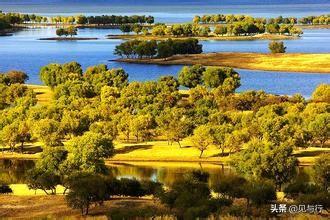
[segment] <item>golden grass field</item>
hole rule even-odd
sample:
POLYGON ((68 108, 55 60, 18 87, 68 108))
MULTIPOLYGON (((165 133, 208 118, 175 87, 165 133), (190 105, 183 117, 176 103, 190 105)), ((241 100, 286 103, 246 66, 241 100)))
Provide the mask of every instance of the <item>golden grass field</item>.
POLYGON ((85 217, 81 216, 79 210, 74 210, 68 207, 65 200, 65 196, 61 195, 53 195, 45 196, 47 195, 25 196, 0 195, 0 219, 23 219, 27 217, 30 219, 107 219, 106 214, 115 208, 128 209, 126 208, 132 207, 141 209, 145 207, 150 207, 154 209, 165 209, 160 203, 155 201, 150 198, 122 198, 105 201, 103 206, 91 207, 89 216, 85 217))
POLYGON ((170 38, 178 40, 184 40, 182 39, 192 38, 204 41, 210 40, 217 41, 228 41, 235 40, 233 41, 242 40, 291 40, 299 38, 300 37, 294 36, 283 35, 275 34, 260 34, 249 36, 229 36, 223 35, 225 36, 212 35, 205 37, 180 37, 168 36, 166 35, 162 36, 142 35, 143 34, 137 35, 129 35, 121 34, 119 35, 108 35, 107 38, 110 39, 116 39, 131 40, 135 39, 136 40, 156 40, 160 41, 162 40, 166 40, 170 38))
POLYGON ((200 64, 210 66, 222 66, 245 69, 257 70, 280 71, 296 72, 317 73, 330 73, 330 54, 311 54, 289 53, 282 54, 260 53, 242 53, 225 52, 221 53, 212 53, 188 55, 176 55, 166 59, 119 59, 119 61, 126 62, 137 63, 156 64, 171 65, 176 64, 187 65, 200 64))
MULTIPOLYGON (((182 149, 176 144, 171 145, 167 145, 167 141, 157 141, 135 144, 131 144, 115 143, 116 155, 106 161, 125 161, 144 162, 207 162, 214 162, 226 164, 229 160, 228 151, 225 151, 227 156, 221 157, 220 155, 220 151, 216 146, 211 146, 206 150, 201 158, 199 158, 199 151, 195 148, 191 146, 189 140, 182 141, 182 149)), ((293 152, 297 157, 301 165, 309 165, 313 164, 315 159, 321 154, 325 152, 330 153, 330 148, 310 147, 306 149, 297 149, 293 152)))
MULTIPOLYGON (((150 165, 155 166, 155 161, 160 166, 162 166, 166 163, 173 162, 192 162, 215 163, 227 164, 229 160, 228 151, 225 151, 226 155, 221 157, 220 150, 215 146, 210 146, 203 154, 202 158, 199 158, 199 150, 191 146, 189 139, 188 138, 181 142, 181 149, 177 143, 173 143, 173 145, 168 145, 166 141, 154 141, 139 143, 126 143, 119 141, 114 141, 115 151, 115 156, 106 160, 107 163, 118 162, 125 162, 144 163, 144 165, 150 165)), ((315 147, 310 147, 306 149, 297 149, 293 152, 297 157, 301 165, 309 165, 313 164, 315 159, 321 154, 325 152, 330 153, 330 148, 328 147, 323 148, 315 147)), ((25 148, 26 153, 23 154, 19 153, 14 153, 8 152, 0 153, 0 158, 17 159, 37 159, 40 157, 41 147, 42 147, 41 143, 36 143, 30 144, 25 148), (34 148, 39 148, 39 151, 38 151, 34 148)))
POLYGON ((51 91, 50 87, 41 85, 27 85, 27 87, 33 89, 33 90, 36 94, 36 97, 38 101, 38 104, 47 104, 51 102, 52 98, 52 89, 51 91))
MULTIPOLYGON (((130 197, 132 198, 123 197, 113 198, 112 200, 106 201, 100 206, 90 207, 89 216, 81 216, 79 210, 74 210, 68 207, 65 200, 65 196, 61 195, 25 196, 0 195, 0 218, 3 219, 27 219, 91 219, 102 220, 108 219, 107 214, 112 211, 117 210, 121 210, 122 213, 126 213, 129 210, 134 212, 132 213, 141 213, 141 210, 158 210, 159 213, 168 213, 171 211, 159 202, 149 197, 138 198, 130 197)), ((312 220, 328 219, 328 214, 324 212, 323 216, 319 215, 304 213, 299 214, 282 216, 283 219, 312 220)), ((220 218, 226 220, 251 219, 250 217, 235 217, 226 215, 220 218)), ((166 216, 151 218, 157 220, 175 220, 175 218, 165 214, 166 216)), ((245 200, 239 199, 234 201, 234 204, 241 206, 246 206, 245 200)), ((208 220, 214 219, 216 218, 208 218, 208 220)), ((140 220, 144 218, 136 218, 140 220)))

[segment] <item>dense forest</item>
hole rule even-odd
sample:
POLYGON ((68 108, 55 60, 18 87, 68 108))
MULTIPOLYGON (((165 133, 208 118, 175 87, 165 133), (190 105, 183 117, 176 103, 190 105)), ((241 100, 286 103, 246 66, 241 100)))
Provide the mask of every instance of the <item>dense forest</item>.
POLYGON ((328 14, 316 16, 305 16, 300 18, 294 17, 287 17, 279 16, 275 18, 256 18, 248 15, 230 14, 215 14, 213 15, 201 15, 203 16, 196 15, 193 19, 193 23, 201 23, 205 24, 210 23, 224 23, 229 24, 237 22, 248 22, 246 21, 253 22, 267 24, 311 24, 329 24, 330 20, 330 15, 328 14))
MULTIPOLYGON (((181 37, 195 37, 222 36, 226 35, 229 36, 249 36, 253 35, 266 33, 273 34, 278 34, 294 36, 299 36, 303 33, 301 29, 293 25, 281 24, 283 25, 275 24, 267 24, 246 21, 242 22, 236 22, 228 25, 222 24, 217 24, 213 30, 209 27, 204 25, 194 24, 177 24, 173 25, 157 24, 153 26, 151 30, 142 31, 143 34, 146 35, 150 34, 154 36, 181 37)), ((142 30, 138 31, 134 26, 130 26, 130 28, 121 28, 122 32, 127 33, 134 31, 138 35, 142 30)))
POLYGON ((154 17, 150 16, 138 15, 127 16, 113 15, 91 16, 78 15, 76 16, 61 16, 49 17, 33 14, 9 13, 2 13, 0 10, 0 22, 9 25, 23 24, 34 23, 42 23, 65 24, 76 24, 80 25, 84 24, 107 25, 133 24, 154 24, 154 17))
MULTIPOLYGON (((90 215, 90 209, 103 205, 107 201, 125 198, 147 198, 159 206, 140 210, 131 204, 129 209, 121 210, 111 207, 106 214, 111 219, 164 216, 175 219, 218 218, 227 216, 271 218, 284 216, 278 211, 269 208, 281 205, 314 207, 307 213, 321 215, 323 210, 329 213, 330 203, 329 182, 330 156, 328 152, 330 131, 330 84, 319 84, 309 99, 298 93, 292 96, 272 94, 253 90, 237 92, 242 83, 239 71, 234 68, 198 65, 183 66, 177 74, 162 75, 158 80, 140 81, 131 81, 128 73, 122 68, 109 68, 103 63, 83 69, 78 62, 62 63, 51 63, 40 68, 39 76, 50 97, 44 102, 39 101, 40 94, 30 85, 25 83, 30 79, 27 73, 16 70, 0 73, 0 146, 3 156, 26 158, 32 155, 36 158, 19 178, 31 190, 42 190, 46 196, 63 194, 68 207, 79 210, 82 215, 90 215), (156 143, 163 142, 168 153, 175 149, 194 149, 193 162, 200 162, 201 169, 186 173, 168 185, 150 179, 114 178, 107 163, 119 153, 119 145, 127 144, 126 148, 134 148, 134 143, 148 147, 148 142, 156 143), (229 166, 230 172, 222 175, 218 182, 210 184, 208 173, 203 171, 201 162, 212 160, 229 166), (300 157, 312 157, 309 174, 301 168, 300 157), (27 157, 27 149, 32 147, 37 150, 27 157), (208 152, 212 147, 217 153, 210 156, 208 152)), ((116 46, 114 54, 126 59, 146 59, 159 58, 164 62, 174 55, 200 54, 204 51, 199 40, 204 37, 235 36, 251 36, 261 34, 274 34, 290 36, 299 36, 303 33, 299 26, 306 25, 329 25, 329 15, 298 17, 255 18, 247 15, 221 14, 194 16, 192 23, 169 25, 155 22, 153 16, 137 15, 126 16, 116 15, 87 16, 83 15, 48 17, 35 14, 5 13, 0 12, 0 31, 17 26, 40 25, 55 25, 58 37, 77 36, 79 27, 115 26, 125 34, 136 33, 136 37, 147 36, 154 40, 127 40, 116 46)), ((285 43, 273 40, 268 46, 271 53, 275 56, 286 51, 285 43)), ((0 194, 9 194, 13 192, 10 184, 0 178, 0 194)), ((152 161, 156 155, 150 154, 147 159, 152 161)))
POLYGON ((154 40, 150 41, 133 40, 122 43, 115 48, 114 54, 118 55, 122 57, 124 56, 128 58, 151 58, 155 57, 162 58, 166 58, 178 54, 198 54, 202 53, 202 45, 195 39, 190 38, 183 40, 174 40, 170 39, 163 41, 158 42, 154 40))
POLYGON ((297 158, 292 154, 294 149, 315 146, 324 147, 329 139, 330 114, 329 109, 330 86, 325 84, 319 86, 314 92, 311 99, 307 100, 298 94, 293 96, 281 96, 268 94, 262 91, 234 92, 240 85, 240 74, 230 68, 206 67, 199 65, 183 67, 177 77, 163 76, 158 81, 136 82, 129 82, 127 73, 122 69, 108 69, 106 65, 92 66, 83 71, 79 63, 73 62, 64 64, 50 64, 41 68, 40 77, 43 83, 51 88, 54 94, 53 101, 46 105, 37 104, 36 94, 24 84, 27 76, 24 72, 10 71, 0 75, 1 105, 0 127, 2 144, 12 151, 22 151, 25 143, 38 142, 42 143, 43 153, 35 168, 29 172, 29 188, 34 189, 42 189, 49 194, 56 194, 56 185, 60 184, 68 188, 67 199, 69 207, 81 209, 82 214, 88 214, 88 209, 93 202, 97 204, 115 195, 153 195, 166 205, 175 208, 177 215, 206 216, 232 204, 233 198, 247 198, 248 204, 257 207, 276 200, 276 191, 283 190, 296 201, 306 204, 315 200, 325 208, 329 208, 329 194, 326 190, 329 183, 327 168, 320 164, 329 164, 329 155, 323 155, 315 165, 315 182, 311 183, 298 181, 296 177, 297 158), (231 159, 230 163, 240 176, 235 176, 225 180, 213 189, 209 189, 206 183, 207 175, 202 173, 194 173, 183 181, 173 185, 170 191, 163 190, 159 183, 147 182, 141 183, 134 180, 115 180, 105 176, 107 172, 104 160, 115 154, 113 141, 139 142, 164 139, 171 143, 176 143, 181 146, 182 139, 188 139, 193 147, 200 151, 200 158, 211 145, 218 147, 220 156, 225 157, 229 154, 231 159), (210 190, 217 192, 219 197, 212 199, 210 190), (189 89, 185 92, 181 91, 179 85, 189 89))

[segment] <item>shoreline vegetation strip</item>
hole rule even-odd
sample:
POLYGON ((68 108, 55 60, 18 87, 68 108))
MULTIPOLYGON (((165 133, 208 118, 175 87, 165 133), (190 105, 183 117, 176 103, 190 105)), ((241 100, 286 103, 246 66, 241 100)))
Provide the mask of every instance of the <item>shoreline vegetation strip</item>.
POLYGON ((211 53, 187 55, 175 55, 166 59, 162 59, 156 58, 152 59, 146 58, 140 59, 124 58, 115 60, 121 62, 134 63, 149 64, 172 65, 190 65, 199 64, 211 66, 224 66, 242 69, 258 70, 271 71, 290 72, 313 73, 317 73, 330 74, 330 65, 328 61, 330 60, 330 54, 313 54, 293 53, 277 54, 255 53, 224 52, 223 52, 218 53, 211 53))

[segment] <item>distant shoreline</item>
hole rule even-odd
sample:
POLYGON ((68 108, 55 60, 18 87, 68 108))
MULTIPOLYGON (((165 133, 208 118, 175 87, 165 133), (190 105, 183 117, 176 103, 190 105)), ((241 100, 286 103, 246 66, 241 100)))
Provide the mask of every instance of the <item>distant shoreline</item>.
POLYGON ((85 37, 87 38, 81 37, 53 37, 49 38, 41 38, 37 40, 47 40, 62 41, 70 41, 85 40, 98 40, 98 38, 91 38, 85 37))
POLYGON ((313 73, 317 73, 330 74, 330 54, 312 54, 290 53, 281 54, 259 53, 248 53, 226 52, 220 53, 193 54, 189 55, 177 55, 164 59, 130 59, 124 58, 115 60, 119 62, 134 63, 147 64, 170 65, 191 65, 198 64, 210 66, 223 66, 242 69, 269 71, 290 72, 313 73))
POLYGON ((182 37, 166 36, 168 35, 163 36, 141 35, 128 35, 122 34, 120 35, 107 35, 107 39, 114 39, 131 40, 135 39, 136 40, 166 40, 170 38, 178 40, 181 40, 191 38, 197 39, 203 41, 213 40, 218 41, 232 41, 243 40, 241 41, 250 40, 292 40, 300 38, 297 36, 280 35, 276 34, 259 34, 251 36, 218 36, 196 37, 182 37))

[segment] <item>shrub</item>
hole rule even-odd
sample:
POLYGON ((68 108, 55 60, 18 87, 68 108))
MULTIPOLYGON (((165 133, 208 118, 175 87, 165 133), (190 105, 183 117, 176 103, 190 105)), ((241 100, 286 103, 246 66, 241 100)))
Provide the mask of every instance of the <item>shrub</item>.
POLYGON ((271 52, 272 53, 285 53, 286 51, 286 47, 285 47, 283 42, 279 42, 273 41, 269 43, 269 49, 271 52))
POLYGON ((296 201, 297 204, 314 205, 322 205, 324 209, 329 210, 330 206, 330 193, 328 192, 319 192, 321 193, 313 194, 308 194, 299 196, 296 201))
POLYGON ((325 190, 329 188, 330 182, 330 171, 329 173, 330 167, 330 154, 328 153, 327 153, 320 155, 321 156, 317 159, 316 159, 314 166, 313 164, 313 175, 316 183, 318 184, 325 189, 325 190))
POLYGON ((109 195, 107 191, 106 182, 102 176, 93 174, 83 173, 79 173, 71 177, 68 183, 69 192, 66 196, 67 203, 69 207, 76 209, 80 209, 82 215, 88 215, 90 205, 94 203, 95 204, 102 204, 105 200, 109 198, 109 195))
POLYGON ((235 176, 226 176, 222 178, 221 177, 220 183, 213 187, 215 192, 220 194, 225 197, 235 198, 239 198, 244 197, 244 186, 243 186, 246 182, 246 181, 243 177, 235 176))
POLYGON ((315 90, 312 95, 312 100, 315 102, 325 102, 330 103, 330 85, 328 84, 320 84, 315 90))
POLYGON ((257 206, 262 206, 260 205, 266 204, 274 200, 276 200, 276 193, 275 186, 271 183, 267 181, 261 180, 252 180, 252 181, 246 184, 245 187, 246 191, 245 193, 248 200, 248 201, 257 206))
POLYGON ((44 191, 47 194, 56 194, 56 186, 60 184, 61 183, 60 178, 61 177, 49 171, 44 172, 46 171, 39 169, 35 168, 28 173, 28 185, 29 189, 31 189, 35 190, 40 189, 44 191))
POLYGON ((4 184, 0 184, 0 194, 8 194, 13 192, 9 185, 4 184))
POLYGON ((314 194, 321 191, 320 187, 316 186, 318 185, 311 184, 304 182, 300 181, 296 181, 292 183, 291 183, 287 186, 284 188, 284 192, 287 196, 291 198, 295 198, 299 196, 301 194, 314 194))

